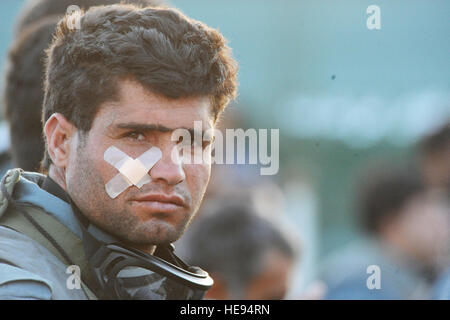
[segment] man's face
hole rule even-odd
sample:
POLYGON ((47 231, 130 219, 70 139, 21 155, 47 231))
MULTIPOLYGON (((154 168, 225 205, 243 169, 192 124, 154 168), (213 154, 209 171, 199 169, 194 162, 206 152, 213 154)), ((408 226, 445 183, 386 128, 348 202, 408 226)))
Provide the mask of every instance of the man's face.
POLYGON ((446 256, 450 247, 450 206, 445 194, 440 190, 432 190, 422 194, 418 195, 410 200, 405 206, 402 213, 397 220, 397 227, 396 232, 403 237, 404 241, 410 249, 409 252, 417 258, 426 264, 434 267, 439 265, 448 261, 446 256))
POLYGON ((422 169, 424 174, 425 179, 429 186, 435 188, 440 188, 444 189, 450 187, 450 145, 445 148, 443 146, 442 150, 431 153, 424 156, 422 169))
MULTIPOLYGON (((128 80, 119 82, 120 101, 102 104, 93 122, 91 130, 83 137, 77 136, 71 143, 70 159, 66 169, 66 186, 68 192, 78 207, 94 224, 127 242, 137 245, 145 245, 171 243, 179 238, 199 207, 210 177, 210 167, 207 163, 197 164, 173 163, 171 156, 172 151, 176 146, 178 141, 172 141, 171 137, 172 131, 178 128, 194 129, 194 121, 201 121, 203 130, 213 127, 213 122, 210 111, 210 100, 206 97, 168 99, 145 90, 139 83, 128 80), (162 157, 149 172, 152 181, 140 188, 131 186, 114 199, 110 198, 104 189, 106 185, 119 171, 104 160, 104 151, 113 145, 135 159, 154 146, 162 150, 162 157)), ((206 141, 202 147, 206 147, 206 141)))

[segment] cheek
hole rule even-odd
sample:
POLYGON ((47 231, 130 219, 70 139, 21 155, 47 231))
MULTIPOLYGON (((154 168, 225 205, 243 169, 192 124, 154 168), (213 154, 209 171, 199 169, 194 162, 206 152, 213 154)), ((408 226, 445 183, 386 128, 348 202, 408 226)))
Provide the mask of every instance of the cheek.
POLYGON ((71 168, 73 168, 72 173, 68 173, 79 185, 83 185, 87 189, 98 188, 98 184, 103 185, 111 178, 115 175, 114 170, 116 170, 103 159, 104 147, 90 139, 83 145, 78 147, 75 154, 72 158, 71 168))
POLYGON ((104 153, 113 143, 94 133, 90 136, 89 142, 86 146, 85 150, 89 163, 90 170, 95 172, 97 177, 97 181, 101 180, 104 185, 117 174, 118 170, 108 163, 104 158, 104 153))
POLYGON ((211 170, 211 165, 184 165, 184 169, 189 190, 192 196, 196 198, 201 197, 204 193, 208 184, 210 176, 211 170), (194 195, 199 195, 198 197, 194 195))

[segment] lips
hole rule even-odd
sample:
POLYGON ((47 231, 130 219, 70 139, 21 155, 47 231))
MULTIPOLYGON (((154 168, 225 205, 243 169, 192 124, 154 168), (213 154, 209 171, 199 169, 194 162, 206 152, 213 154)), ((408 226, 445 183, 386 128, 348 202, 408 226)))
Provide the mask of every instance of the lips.
POLYGON ((134 201, 146 203, 153 203, 163 205, 175 205, 181 207, 185 207, 186 205, 185 201, 181 197, 176 195, 154 194, 147 194, 149 195, 144 195, 133 199, 134 201))

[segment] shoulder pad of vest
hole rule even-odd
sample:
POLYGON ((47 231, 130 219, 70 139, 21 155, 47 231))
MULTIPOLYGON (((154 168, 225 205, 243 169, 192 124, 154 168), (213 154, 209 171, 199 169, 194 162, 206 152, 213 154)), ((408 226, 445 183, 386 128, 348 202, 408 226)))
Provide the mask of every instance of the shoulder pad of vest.
MULTIPOLYGON (((8 170, 4 177, 3 177, 1 182, 5 184, 5 188, 9 195, 12 195, 15 186, 18 182, 23 171, 22 169, 17 168, 8 170)), ((6 210, 8 206, 8 202, 7 197, 3 194, 2 187, 0 190, 0 217, 3 215, 6 210)))

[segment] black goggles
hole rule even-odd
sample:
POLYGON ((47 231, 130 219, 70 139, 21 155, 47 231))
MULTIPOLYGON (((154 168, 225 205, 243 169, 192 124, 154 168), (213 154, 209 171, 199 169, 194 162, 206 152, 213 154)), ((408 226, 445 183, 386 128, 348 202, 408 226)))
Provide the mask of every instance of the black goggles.
POLYGON ((153 256, 134 249, 115 244, 105 244, 99 249, 90 260, 93 275, 105 299, 150 300, 197 300, 202 299, 206 291, 211 288, 213 281, 208 273, 197 267, 189 267, 172 253, 172 247, 158 248, 153 256), (169 257, 172 262, 163 259, 157 255, 169 257))

